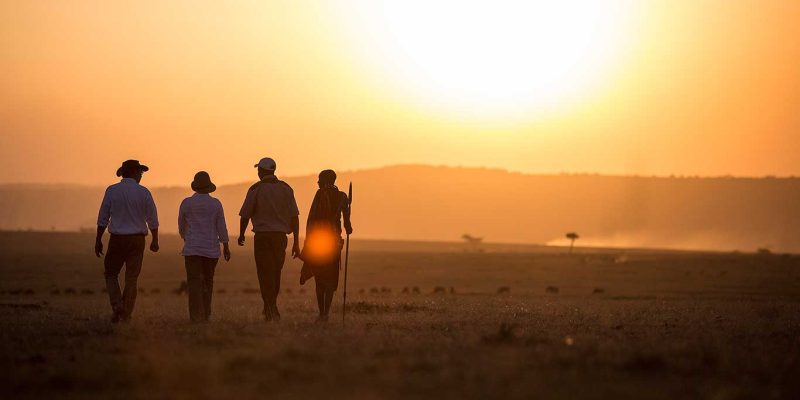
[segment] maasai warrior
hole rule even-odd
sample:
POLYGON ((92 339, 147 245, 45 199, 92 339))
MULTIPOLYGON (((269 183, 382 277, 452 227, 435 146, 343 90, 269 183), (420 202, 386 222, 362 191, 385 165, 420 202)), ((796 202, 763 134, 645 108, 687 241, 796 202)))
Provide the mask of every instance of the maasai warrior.
POLYGON ((319 311, 318 321, 323 322, 327 321, 334 293, 338 287, 341 253, 343 245, 342 235, 342 218, 344 222, 344 229, 348 235, 353 231, 350 219, 350 206, 348 196, 335 186, 336 176, 334 170, 324 170, 319 175, 318 183, 319 189, 314 197, 308 217, 304 247, 300 257, 305 261, 301 273, 301 285, 313 276, 316 284, 316 293, 319 311))

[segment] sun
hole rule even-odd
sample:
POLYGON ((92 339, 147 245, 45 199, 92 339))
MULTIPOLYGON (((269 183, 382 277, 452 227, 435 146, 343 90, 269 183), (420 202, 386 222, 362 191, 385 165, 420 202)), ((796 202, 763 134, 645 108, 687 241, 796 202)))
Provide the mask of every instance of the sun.
POLYGON ((552 111, 586 97, 603 84, 622 57, 630 36, 630 22, 636 2, 630 0, 486 1, 365 1, 348 2, 348 7, 340 7, 350 43, 358 58, 376 81, 399 94, 427 107, 446 112, 483 117, 500 117, 523 116, 552 111))

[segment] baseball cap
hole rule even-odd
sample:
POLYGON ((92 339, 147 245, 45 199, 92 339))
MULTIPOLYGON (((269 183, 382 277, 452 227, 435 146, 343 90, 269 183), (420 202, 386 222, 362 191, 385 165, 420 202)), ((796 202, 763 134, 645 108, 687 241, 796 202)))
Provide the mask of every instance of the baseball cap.
POLYGON ((262 169, 269 170, 273 171, 276 170, 276 164, 274 160, 268 157, 264 157, 266 158, 263 158, 256 164, 254 166, 262 169))

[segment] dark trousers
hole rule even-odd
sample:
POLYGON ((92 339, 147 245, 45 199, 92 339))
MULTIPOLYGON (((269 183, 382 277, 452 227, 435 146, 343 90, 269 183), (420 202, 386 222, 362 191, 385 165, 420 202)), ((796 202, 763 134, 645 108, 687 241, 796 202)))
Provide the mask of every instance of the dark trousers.
POLYGON ((281 232, 256 232, 254 240, 254 252, 258 278, 264 306, 264 311, 266 315, 272 315, 269 313, 277 313, 276 299, 280 289, 281 273, 286 254, 287 240, 286 234, 281 232))
POLYGON ((104 259, 104 274, 108 293, 113 312, 124 318, 129 318, 133 311, 137 293, 137 282, 141 269, 145 244, 145 235, 115 235, 111 234, 106 255, 104 259), (125 267, 125 282, 124 291, 121 292, 118 277, 124 265, 125 267))
POLYGON ((211 304, 213 289, 213 281, 215 269, 219 259, 199 256, 185 256, 185 266, 187 274, 187 279, 189 308, 190 320, 196 322, 209 320, 211 312, 211 304))

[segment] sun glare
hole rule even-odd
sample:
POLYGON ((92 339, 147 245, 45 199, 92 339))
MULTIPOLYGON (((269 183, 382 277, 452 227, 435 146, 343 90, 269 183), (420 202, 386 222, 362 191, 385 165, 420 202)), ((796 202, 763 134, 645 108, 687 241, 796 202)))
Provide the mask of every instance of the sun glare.
POLYGON ((355 1, 345 10, 349 41, 355 45, 357 56, 367 64, 376 78, 404 96, 438 110, 482 117, 498 117, 523 116, 556 110, 589 95, 608 78, 609 72, 619 62, 630 35, 630 21, 635 3, 628 0, 585 1, 573 0, 545 1, 366 1, 355 1))

